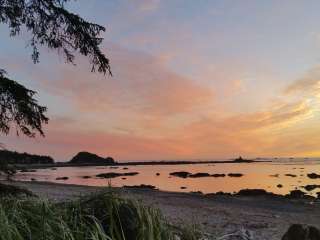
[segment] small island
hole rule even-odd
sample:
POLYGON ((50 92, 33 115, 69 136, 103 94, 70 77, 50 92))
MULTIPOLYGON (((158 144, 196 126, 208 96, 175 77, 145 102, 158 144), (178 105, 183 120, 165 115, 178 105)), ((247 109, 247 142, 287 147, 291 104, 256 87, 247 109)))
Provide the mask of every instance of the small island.
POLYGON ((74 165, 72 164, 81 165, 88 165, 86 164, 95 165, 112 165, 116 163, 112 157, 108 157, 104 158, 92 153, 83 151, 76 154, 68 163, 74 165))
POLYGON ((234 162, 232 163, 249 163, 256 162, 254 160, 244 159, 240 156, 232 161, 234 162))

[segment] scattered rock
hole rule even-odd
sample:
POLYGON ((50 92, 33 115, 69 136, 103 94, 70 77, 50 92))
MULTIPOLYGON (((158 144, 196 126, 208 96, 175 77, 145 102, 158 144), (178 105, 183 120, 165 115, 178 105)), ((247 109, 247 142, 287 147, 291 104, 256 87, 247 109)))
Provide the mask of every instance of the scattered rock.
POLYGON ((142 185, 137 185, 129 186, 125 185, 122 187, 127 188, 135 188, 144 189, 148 189, 157 190, 155 186, 151 185, 140 184, 142 185))
POLYGON ((251 163, 255 161, 253 160, 244 159, 240 156, 232 161, 235 163, 251 163))
POLYGON ((31 181, 36 181, 36 179, 35 178, 31 178, 31 181))
POLYGON ((70 178, 68 177, 57 177, 56 180, 68 180, 70 178))
POLYGON ((191 175, 191 173, 184 171, 181 171, 177 172, 173 172, 169 174, 172 176, 181 177, 182 178, 186 178, 191 175))
POLYGON ((123 170, 128 170, 128 167, 123 167, 123 170))
POLYGON ((240 173, 229 173, 228 176, 231 177, 241 177, 244 175, 240 173))
POLYGON ((320 240, 320 230, 315 227, 306 225, 298 224, 292 224, 282 238, 282 240, 320 240))
POLYGON ((35 172, 37 171, 34 169, 23 169, 19 171, 22 173, 35 172))
POLYGON ((311 185, 307 185, 302 187, 308 191, 311 191, 317 188, 320 188, 320 185, 316 185, 315 184, 311 185))
POLYGON ((199 191, 191 191, 190 193, 199 195, 203 195, 203 192, 199 191))
POLYGON ((130 172, 124 173, 108 172, 110 173, 105 173, 97 174, 96 177, 101 178, 113 178, 123 176, 133 176, 139 174, 138 172, 130 172))
POLYGON ((227 175, 223 174, 213 174, 210 176, 215 177, 225 177, 227 175))
POLYGON ((285 176, 293 177, 297 177, 297 175, 293 174, 285 174, 285 176))
POLYGON ((220 192, 215 193, 215 195, 224 196, 230 196, 233 194, 229 193, 226 193, 222 191, 218 191, 220 192))
POLYGON ((320 175, 315 173, 314 173, 307 174, 308 177, 312 179, 315 179, 320 178, 320 175))
POLYGON ((205 177, 210 177, 210 174, 209 173, 205 173, 199 172, 201 173, 190 174, 188 177, 194 178, 205 177))
POLYGON ((275 174, 273 175, 268 175, 271 177, 279 177, 279 174, 275 174))
POLYGON ((278 184, 277 186, 278 188, 282 188, 284 186, 282 184, 278 184))
POLYGON ((81 178, 86 179, 88 179, 92 177, 90 176, 84 176, 81 178))
POLYGON ((51 168, 51 170, 57 170, 57 168, 51 168))
POLYGON ((120 167, 114 166, 112 166, 108 168, 112 169, 118 169, 120 167))
POLYGON ((293 190, 291 191, 290 192, 290 193, 286 195, 286 197, 291 198, 304 198, 306 195, 307 194, 300 190, 293 190))
POLYGON ((269 195, 273 195, 275 194, 265 191, 267 190, 261 189, 242 189, 237 193, 234 195, 245 196, 262 196, 269 195))

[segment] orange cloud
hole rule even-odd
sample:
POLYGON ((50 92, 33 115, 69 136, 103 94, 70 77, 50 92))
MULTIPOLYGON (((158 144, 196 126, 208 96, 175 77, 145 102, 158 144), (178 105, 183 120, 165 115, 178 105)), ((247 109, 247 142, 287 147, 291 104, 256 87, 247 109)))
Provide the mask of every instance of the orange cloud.
MULTIPOLYGON (((315 116, 315 107, 307 100, 317 92, 317 71, 312 73, 290 85, 276 101, 259 110, 246 113, 235 113, 218 106, 223 99, 216 99, 212 89, 194 79, 188 78, 172 71, 164 64, 162 59, 112 45, 109 51, 112 61, 114 77, 110 78, 88 72, 80 60, 77 68, 61 65, 55 75, 49 75, 36 69, 34 76, 38 83, 46 92, 59 99, 63 106, 48 102, 49 111, 52 109, 59 113, 52 116, 52 120, 46 130, 47 135, 46 139, 30 139, 10 137, 5 142, 10 149, 18 145, 20 150, 52 155, 61 159, 66 159, 76 152, 83 150, 91 151, 104 155, 110 155, 118 159, 127 159, 148 160, 232 157, 239 154, 250 156, 268 155, 315 154, 316 142, 319 138, 312 132, 318 132, 317 125, 312 125, 313 131, 306 130, 302 131, 298 128, 310 129, 306 126, 315 116), (59 107, 65 110, 60 114, 59 107), (308 138, 305 142, 298 140, 308 138)), ((231 80, 230 91, 240 92, 232 101, 235 105, 241 96, 242 82, 231 80)))
POLYGON ((320 92, 320 67, 318 66, 309 71, 305 76, 297 80, 288 86, 285 90, 285 94, 289 94, 306 93, 310 95, 311 94, 319 94, 320 92))

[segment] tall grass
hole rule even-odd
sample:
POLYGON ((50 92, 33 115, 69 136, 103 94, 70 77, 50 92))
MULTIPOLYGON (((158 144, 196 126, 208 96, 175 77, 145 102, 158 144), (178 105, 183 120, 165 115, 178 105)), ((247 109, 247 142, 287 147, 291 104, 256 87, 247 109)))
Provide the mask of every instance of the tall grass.
POLYGON ((78 200, 60 203, 51 202, 47 200, 35 198, 30 198, 4 197, 0 198, 0 240, 169 240, 182 239, 180 240, 198 239, 198 234, 194 231, 184 231, 179 228, 173 227, 167 222, 159 210, 141 205, 135 201, 121 198, 112 193, 108 192, 88 197, 83 197, 78 200))

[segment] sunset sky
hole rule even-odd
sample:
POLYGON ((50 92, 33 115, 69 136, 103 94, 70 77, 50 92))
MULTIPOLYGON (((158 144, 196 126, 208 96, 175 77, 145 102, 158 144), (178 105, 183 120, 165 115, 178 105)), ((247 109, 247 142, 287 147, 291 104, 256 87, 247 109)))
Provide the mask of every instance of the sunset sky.
POLYGON ((31 51, 27 42, 29 35, 25 32, 16 38, 10 38, 7 25, 0 25, 0 67, 6 69, 11 78, 38 92, 37 98, 41 104, 48 107, 49 124, 45 128, 45 139, 39 136, 33 139, 13 134, 0 137, 6 148, 16 151, 50 155, 57 160, 68 160, 77 152, 85 150, 104 156, 111 156, 118 160, 221 159, 241 155, 247 157, 282 157, 287 156, 314 157, 320 155, 320 1, 280 0, 261 1, 245 0, 238 1, 188 0, 84 1, 71 1, 67 7, 83 17, 106 27, 102 47, 111 62, 113 77, 90 72, 91 68, 87 59, 79 56, 76 60, 76 66, 66 64, 61 56, 44 48, 40 51, 40 63, 34 65, 30 57, 31 51))

